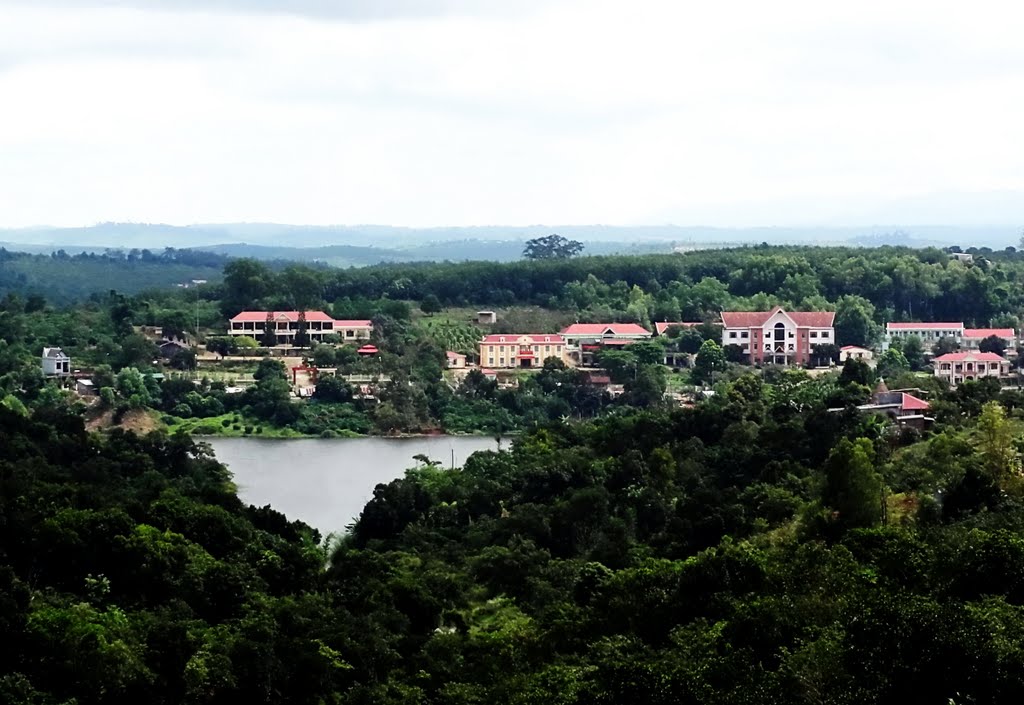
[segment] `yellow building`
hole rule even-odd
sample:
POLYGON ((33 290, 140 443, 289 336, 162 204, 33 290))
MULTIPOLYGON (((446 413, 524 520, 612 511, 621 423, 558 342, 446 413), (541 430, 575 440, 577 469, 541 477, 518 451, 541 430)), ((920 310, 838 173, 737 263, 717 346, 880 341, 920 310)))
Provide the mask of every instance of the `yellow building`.
POLYGON ((567 352, 567 344, 563 337, 557 334, 495 334, 484 337, 480 344, 480 367, 500 369, 505 368, 540 368, 548 357, 553 357, 560 360, 568 366, 573 364, 567 352))

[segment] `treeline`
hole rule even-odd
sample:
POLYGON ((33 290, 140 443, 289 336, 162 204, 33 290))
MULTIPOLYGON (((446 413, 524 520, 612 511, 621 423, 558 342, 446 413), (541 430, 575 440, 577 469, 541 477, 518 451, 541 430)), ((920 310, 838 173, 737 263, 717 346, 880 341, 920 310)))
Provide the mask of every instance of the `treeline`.
POLYGON ((510 452, 479 452, 453 472, 424 459, 403 478, 378 487, 349 534, 328 551, 312 530, 271 510, 243 506, 232 491, 229 474, 201 447, 180 436, 86 435, 79 419, 53 407, 39 407, 31 418, 0 408, 0 630, 0 701, 16 703, 270 703, 407 704, 773 703, 1019 702, 1024 695, 1024 561, 1019 399, 978 384, 963 384, 928 439, 855 412, 825 413, 832 397, 857 380, 810 380, 796 371, 765 380, 740 376, 693 410, 617 413, 592 422, 550 424, 521 437, 510 452))
POLYGON ((348 309, 368 308, 370 302, 384 299, 421 301, 433 296, 443 305, 496 305, 531 304, 574 311, 585 317, 610 317, 621 320, 703 320, 725 309, 760 309, 777 304, 799 309, 837 309, 843 300, 866 311, 875 325, 890 320, 963 320, 969 325, 1018 324, 1017 314, 1024 305, 1024 258, 1015 252, 980 254, 973 263, 960 263, 941 250, 886 247, 876 249, 761 246, 670 255, 588 257, 540 261, 397 264, 346 270, 310 269, 295 265, 276 274, 259 263, 240 259, 225 268, 223 311, 226 316, 261 303, 298 304, 316 302, 348 309))

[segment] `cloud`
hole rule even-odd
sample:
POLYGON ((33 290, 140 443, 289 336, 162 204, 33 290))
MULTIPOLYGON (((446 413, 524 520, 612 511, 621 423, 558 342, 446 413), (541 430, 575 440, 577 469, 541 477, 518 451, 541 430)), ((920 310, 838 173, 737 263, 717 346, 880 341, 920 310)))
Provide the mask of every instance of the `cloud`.
POLYGON ((436 18, 455 16, 511 16, 520 15, 542 4, 541 0, 280 0, 13 0, 12 4, 21 3, 25 5, 63 7, 80 9, 95 8, 114 8, 173 12, 188 11, 249 14, 281 14, 359 22, 382 20, 436 18))

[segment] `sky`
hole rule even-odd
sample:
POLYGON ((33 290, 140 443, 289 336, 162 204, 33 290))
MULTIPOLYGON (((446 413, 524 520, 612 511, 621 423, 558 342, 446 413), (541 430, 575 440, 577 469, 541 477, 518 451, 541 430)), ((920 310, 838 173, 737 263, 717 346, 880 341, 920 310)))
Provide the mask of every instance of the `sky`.
POLYGON ((1024 223, 1024 43, 1020 39, 1024 9, 1011 2, 888 2, 614 0, 0 0, 0 226, 86 225, 98 222, 364 224, 419 226, 559 224, 804 225, 1024 223))

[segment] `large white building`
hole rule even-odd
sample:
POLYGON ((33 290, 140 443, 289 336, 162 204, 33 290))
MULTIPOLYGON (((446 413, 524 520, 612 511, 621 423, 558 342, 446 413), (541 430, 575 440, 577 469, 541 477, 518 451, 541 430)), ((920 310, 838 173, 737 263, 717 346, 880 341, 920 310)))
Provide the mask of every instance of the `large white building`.
POLYGON ((834 312, 787 312, 779 306, 770 311, 762 312, 721 312, 721 318, 723 327, 722 346, 739 345, 752 364, 768 363, 784 365, 803 364, 810 360, 816 345, 835 345, 834 312))
POLYGON ((914 336, 920 338, 924 350, 931 350, 941 338, 949 338, 964 348, 976 350, 984 339, 993 336, 1000 338, 1009 350, 1015 350, 1017 343, 1016 331, 1011 328, 965 328, 963 322, 891 322, 886 324, 886 332, 882 350, 888 349, 892 342, 914 336))
POLYGON ((564 338, 557 334, 495 334, 484 337, 480 343, 480 366, 490 368, 522 368, 526 369, 542 367, 545 359, 553 357, 570 366, 574 364, 568 353, 567 344, 564 338))
MULTIPOLYGON (((290 344, 298 333, 299 327, 300 311, 244 311, 230 319, 228 334, 234 336, 250 336, 259 341, 269 320, 279 343, 290 344)), ((307 333, 311 341, 318 342, 331 335, 338 335, 344 343, 369 340, 372 330, 371 320, 335 320, 322 311, 304 311, 304 315, 307 333)))

